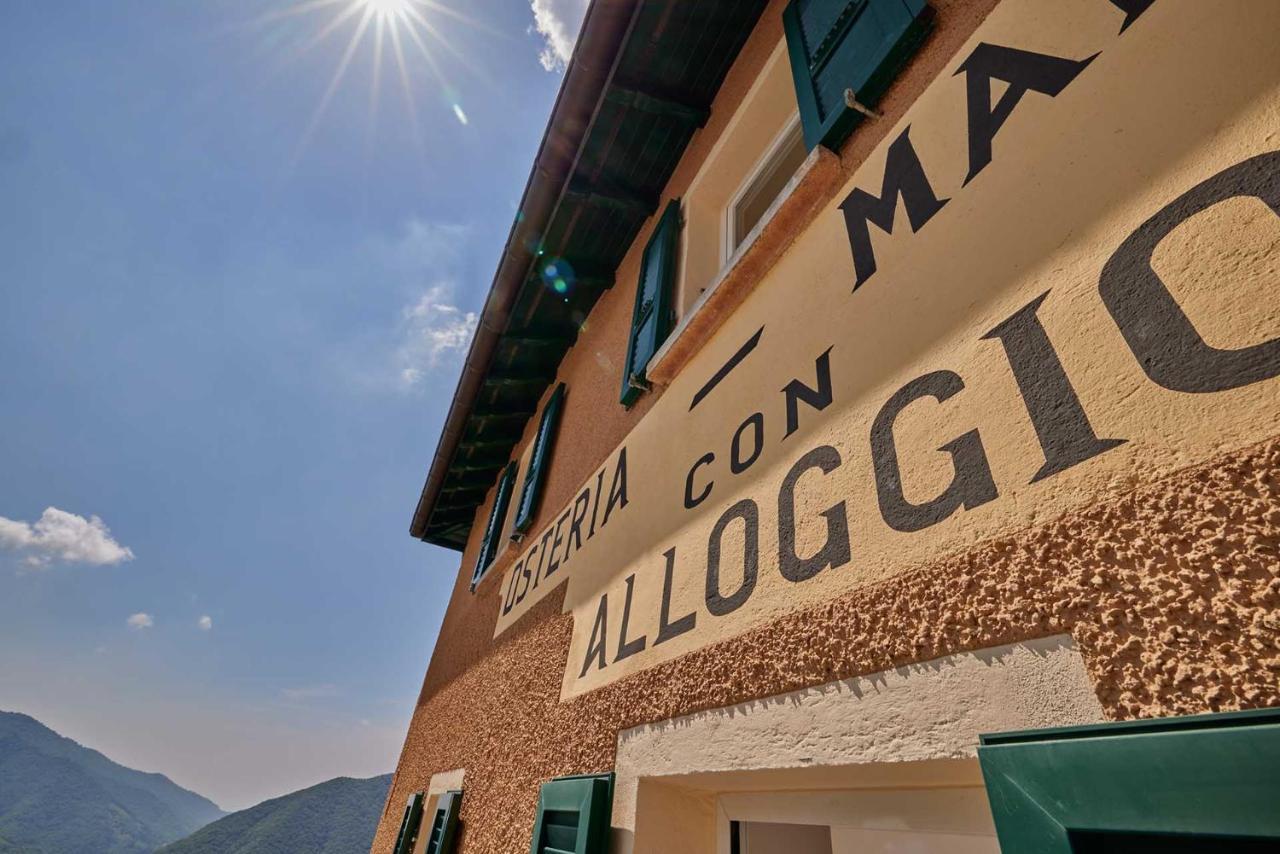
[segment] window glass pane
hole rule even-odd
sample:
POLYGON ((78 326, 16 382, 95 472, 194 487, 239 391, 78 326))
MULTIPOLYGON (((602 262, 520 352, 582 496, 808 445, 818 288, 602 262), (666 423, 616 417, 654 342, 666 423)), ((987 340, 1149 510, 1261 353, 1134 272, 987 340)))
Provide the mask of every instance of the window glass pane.
POLYGON ((800 124, 796 123, 789 131, 771 159, 753 179, 750 185, 737 202, 733 214, 733 226, 732 245, 735 250, 751 231, 757 225, 805 160, 807 153, 800 124))

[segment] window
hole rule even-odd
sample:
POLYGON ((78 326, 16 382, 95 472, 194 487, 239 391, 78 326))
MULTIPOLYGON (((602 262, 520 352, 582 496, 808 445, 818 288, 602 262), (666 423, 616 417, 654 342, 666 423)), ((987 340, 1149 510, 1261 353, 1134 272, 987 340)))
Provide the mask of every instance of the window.
POLYGON ((613 790, 613 773, 603 775, 591 775, 559 778, 543 784, 540 791, 538 809, 530 851, 532 854, 606 854, 608 849, 613 790))
POLYGON ((645 369, 654 354, 669 334, 674 323, 673 292, 681 219, 679 200, 672 200, 664 210, 643 253, 626 359, 624 367, 620 401, 629 408, 648 386, 645 376, 645 369))
POLYGON ((451 790, 440 795, 437 800, 423 854, 452 854, 454 847, 462 792, 458 790, 451 790))
POLYGON ((800 121, 797 113, 774 141, 726 208, 725 243, 722 263, 727 263, 761 220, 803 163, 807 155, 800 121))
POLYGON ((806 145, 810 149, 821 144, 835 151, 864 115, 846 103, 846 92, 851 90, 858 103, 870 108, 879 101, 905 61, 917 50, 931 23, 933 12, 924 0, 792 0, 784 11, 784 25, 806 145))
POLYGON ((675 303, 678 318, 689 316, 707 290, 712 289, 731 268, 752 232, 791 188, 790 181, 804 169, 803 133, 800 129, 799 160, 792 149, 794 165, 785 163, 774 169, 779 154, 795 141, 799 116, 785 38, 780 33, 747 91, 736 100, 729 118, 681 198, 682 221, 675 303), (742 214, 735 223, 735 209, 742 214))
POLYGON ((978 753, 1002 850, 1070 854, 1089 852, 1205 851, 1244 852, 1280 849, 1280 774, 1280 708, 1245 712, 1160 719, 982 736, 978 753))
POLYGON ((566 388, 564 383, 560 383, 552 394, 543 410, 524 481, 511 539, 518 540, 529 529, 538 506, 550 459, 566 388))
POLYGON ((424 792, 416 792, 409 796, 394 850, 394 854, 410 854, 416 842, 421 823, 424 797, 424 792))
POLYGON ((473 590, 498 553, 503 528, 506 518, 517 467, 516 462, 509 462, 503 471, 496 488, 495 498, 485 530, 471 584, 473 590))

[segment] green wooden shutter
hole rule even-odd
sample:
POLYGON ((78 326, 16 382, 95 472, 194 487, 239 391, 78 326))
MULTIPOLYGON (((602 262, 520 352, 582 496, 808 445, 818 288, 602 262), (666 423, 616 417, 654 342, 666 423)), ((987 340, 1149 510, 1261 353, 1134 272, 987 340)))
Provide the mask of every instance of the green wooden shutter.
POLYGON ((646 386, 645 370, 651 358, 670 333, 674 323, 673 296, 681 223, 680 200, 672 200, 664 210, 643 253, 621 390, 621 402, 628 407, 632 405, 646 386))
POLYGON ((410 854, 416 841, 422 817, 424 794, 420 792, 416 792, 409 796, 405 809, 404 815, 393 854, 410 854))
POLYGON ((608 850, 613 791, 613 773, 603 775, 591 775, 559 778, 543 784, 540 791, 537 817, 530 850, 531 854, 605 854, 608 850))
POLYGON ((516 462, 509 462, 503 471, 497 486, 495 498, 486 527, 479 554, 473 574, 472 583, 473 589, 490 565, 497 554, 500 538, 507 514, 517 467, 516 462))
POLYGON ((454 845, 462 792, 458 790, 452 790, 439 795, 430 826, 429 834, 424 854, 452 854, 454 845))
POLYGON ((853 90, 859 103, 871 108, 879 101, 906 60, 917 50, 932 23, 933 11, 924 0, 792 0, 783 12, 784 27, 806 144, 809 150, 820 144, 836 150, 864 115, 846 105, 845 90, 853 90))
POLYGON ((1002 851, 1078 854, 1082 852, 1280 851, 1280 708, 1173 718, 982 736, 978 753, 1002 851))
POLYGON ((515 534, 524 534, 532 523, 534 514, 537 509, 550 458, 565 393, 565 384, 560 382, 544 408, 524 481, 513 530, 515 534))

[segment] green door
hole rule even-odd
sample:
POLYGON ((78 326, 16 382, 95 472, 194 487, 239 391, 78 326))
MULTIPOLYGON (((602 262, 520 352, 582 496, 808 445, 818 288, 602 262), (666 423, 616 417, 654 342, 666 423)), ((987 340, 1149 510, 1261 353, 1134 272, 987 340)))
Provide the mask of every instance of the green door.
POLYGON ((1280 708, 1140 721, 982 736, 978 753, 1002 851, 1006 854, 1179 854, 1183 852, 1220 852, 1226 854, 1280 851, 1280 708))
POLYGON ((584 775, 558 778, 544 783, 540 790, 537 815, 529 854, 606 854, 609 846, 610 822, 614 781, 613 773, 599 775, 584 775))

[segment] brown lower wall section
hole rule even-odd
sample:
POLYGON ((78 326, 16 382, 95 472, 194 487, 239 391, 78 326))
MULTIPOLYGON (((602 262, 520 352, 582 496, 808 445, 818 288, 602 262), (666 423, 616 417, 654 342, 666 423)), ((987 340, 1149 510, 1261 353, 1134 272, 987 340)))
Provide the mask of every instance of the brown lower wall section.
POLYGON ((540 782, 557 775, 610 770, 619 729, 969 650, 1065 632, 1075 636, 1106 714, 1120 719, 1280 705, 1280 440, 1279 436, 1056 521, 852 593, 819 608, 792 614, 740 637, 695 652, 562 704, 558 701, 571 632, 570 617, 560 613, 560 594, 550 596, 466 672, 425 694, 415 713, 373 852, 391 852, 403 802, 410 792, 425 789, 432 772, 466 768, 459 852, 527 852, 540 782))

